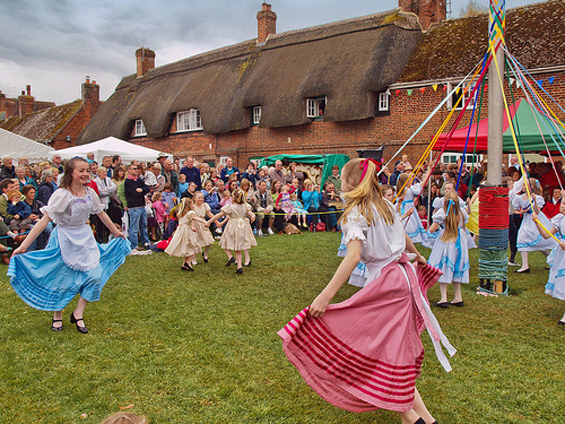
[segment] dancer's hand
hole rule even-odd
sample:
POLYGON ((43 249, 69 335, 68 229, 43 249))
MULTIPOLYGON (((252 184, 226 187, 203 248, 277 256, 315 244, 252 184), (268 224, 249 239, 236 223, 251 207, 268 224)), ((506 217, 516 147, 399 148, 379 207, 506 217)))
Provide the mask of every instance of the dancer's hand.
POLYGON ((419 254, 418 255, 416 258, 416 262, 417 261, 419 265, 425 266, 427 265, 427 261, 423 255, 419 254))
POLYGON ((532 216, 533 220, 537 220, 539 218, 537 213, 534 211, 533 213, 532 211, 532 216))
POLYGON ((313 317, 322 317, 326 310, 329 304, 330 299, 326 299, 326 298, 323 294, 319 294, 316 298, 312 303, 312 304, 309 308, 309 314, 313 317))
POLYGON ((565 250, 565 242, 560 242, 559 244, 562 250, 565 250))
POLYGON ((112 234, 117 238, 121 237, 122 238, 126 239, 125 235, 120 231, 118 231, 112 234))
POLYGON ((21 246, 20 246, 12 252, 12 256, 14 256, 21 253, 25 253, 26 251, 26 249, 21 246))

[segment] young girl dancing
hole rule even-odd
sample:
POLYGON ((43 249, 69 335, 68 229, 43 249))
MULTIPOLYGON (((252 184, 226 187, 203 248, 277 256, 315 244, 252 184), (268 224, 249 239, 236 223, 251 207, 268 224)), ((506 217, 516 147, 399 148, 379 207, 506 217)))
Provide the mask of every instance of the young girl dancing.
POLYGON ((243 266, 248 266, 252 263, 249 254, 249 249, 257 244, 249 222, 246 218, 247 215, 252 223, 255 219, 250 205, 245 202, 245 193, 240 189, 235 189, 232 195, 233 204, 223 206, 220 212, 207 222, 205 226, 209 226, 223 216, 227 216, 229 219, 220 238, 220 247, 225 250, 228 257, 226 268, 236 261, 237 267, 236 274, 243 274, 242 262, 242 250, 245 257, 245 262, 243 266), (235 260, 232 254, 233 250, 235 254, 235 260))
POLYGON ((440 339, 452 355, 456 352, 441 332, 425 298, 427 287, 434 283, 440 272, 428 266, 405 233, 392 204, 383 198, 378 181, 376 165, 370 159, 353 159, 342 168, 342 190, 346 205, 340 221, 347 250, 347 255, 326 287, 314 301, 279 332, 286 355, 309 385, 324 399, 341 408, 355 412, 363 412, 382 408, 399 412, 404 424, 431 424, 436 422, 426 408, 415 386, 415 380, 419 377, 424 351, 420 335, 426 325, 433 336, 434 348, 444 367, 449 371, 450 367, 440 345, 440 339), (360 259, 366 264, 371 273, 364 288, 342 303, 329 305, 331 300, 358 264, 360 259), (406 250, 417 258, 418 266, 411 265, 406 250))
POLYGON ((183 257, 184 260, 180 270, 193 271, 192 264, 194 259, 201 248, 198 242, 198 236, 196 231, 195 222, 206 223, 203 219, 198 217, 196 213, 193 209, 193 199, 185 197, 176 208, 176 215, 178 222, 178 226, 169 244, 165 250, 166 253, 173 257, 183 257))
POLYGON ((112 274, 125 260, 130 251, 130 244, 113 224, 101 205, 99 198, 93 190, 86 186, 89 181, 89 173, 88 162, 82 158, 73 158, 65 166, 65 170, 60 186, 49 199, 48 205, 42 208, 43 218, 34 226, 26 239, 14 253, 10 262, 8 273, 12 286, 20 298, 29 305, 39 310, 54 311, 52 331, 62 331, 62 311, 78 293, 80 297, 76 308, 70 315, 71 323, 76 324, 77 330, 82 333, 89 332, 83 321, 83 313, 88 302, 98 301, 103 287, 112 274), (90 228, 86 223, 90 214, 96 214, 115 237, 109 244, 98 245, 90 228), (45 230, 51 219, 57 226, 53 229, 46 249, 23 254, 35 238, 45 230))
MULTIPOLYGON (((397 190, 399 214, 401 215, 402 221, 406 232, 411 239, 413 243, 425 243, 427 234, 417 213, 418 200, 417 198, 422 190, 421 183, 413 183, 408 186, 409 174, 401 174, 397 182, 397 190)), ((427 181, 428 173, 423 177, 423 181, 427 181)))
POLYGON ((464 306, 461 291, 461 283, 469 284, 469 270, 468 239, 465 227, 468 220, 468 214, 464 209, 460 209, 459 198, 456 191, 446 193, 443 208, 436 211, 433 216, 433 222, 429 230, 430 234, 440 230, 438 237, 435 241, 428 262, 432 266, 441 270, 443 274, 439 279, 441 299, 435 306, 446 308, 450 305, 447 300, 447 285, 452 283, 454 291, 454 299, 451 305, 460 307, 464 306))
MULTIPOLYGON (((203 249, 202 255, 205 263, 208 263, 208 258, 210 247, 214 243, 214 239, 208 227, 199 221, 194 221, 194 225, 196 229, 197 237, 199 246, 203 249)), ((202 192, 198 191, 194 196, 194 205, 193 209, 198 217, 205 221, 206 217, 210 219, 214 217, 208 204, 204 202, 204 196, 202 192)))
MULTIPOLYGON (((565 301, 565 191, 563 191, 560 206, 559 214, 552 218, 550 228, 544 225, 545 229, 540 226, 536 220, 539 215, 535 212, 532 213, 532 217, 541 235, 547 240, 552 235, 556 235, 561 241, 555 250, 555 254, 552 262, 548 281, 545 287, 546 294, 565 301)), ((558 321, 558 325, 565 325, 565 315, 558 321)))
POLYGON ((551 223, 544 214, 539 210, 545 205, 545 200, 541 195, 542 191, 538 181, 533 178, 529 178, 530 192, 532 196, 531 200, 535 210, 532 209, 528 195, 524 186, 523 190, 523 194, 514 198, 512 202, 515 210, 514 213, 522 216, 522 222, 519 229, 517 239, 517 250, 521 253, 522 265, 519 269, 514 271, 514 273, 530 273, 528 258, 528 251, 541 251, 545 256, 549 256, 549 251, 557 246, 556 241, 552 238, 545 240, 539 233, 535 223, 532 217, 532 212, 536 212, 539 219, 546 228, 551 228, 551 223))

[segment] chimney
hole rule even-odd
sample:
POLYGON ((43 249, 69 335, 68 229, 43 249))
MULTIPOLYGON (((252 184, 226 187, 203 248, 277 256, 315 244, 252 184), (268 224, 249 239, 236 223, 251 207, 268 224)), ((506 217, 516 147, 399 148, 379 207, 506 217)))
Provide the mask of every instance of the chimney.
POLYGON ((81 84, 81 99, 87 102, 92 103, 100 103, 100 86, 96 84, 96 81, 91 81, 89 76, 87 76, 84 83, 81 84))
POLYGON ((276 34, 276 23, 277 17, 276 13, 271 11, 271 5, 263 2, 262 6, 262 10, 257 13, 258 29, 258 35, 257 42, 262 43, 266 41, 269 35, 276 34))
POLYGON ((413 13, 417 15, 421 25, 424 30, 427 30, 431 24, 440 22, 446 19, 447 13, 446 4, 447 0, 399 0, 399 7, 404 11, 413 13))
POLYGON ((143 77, 146 72, 151 69, 155 69, 155 56, 156 56, 155 52, 147 48, 142 47, 135 52, 137 64, 137 78, 143 77))
POLYGON ((31 96, 31 85, 26 85, 26 90, 21 92, 21 95, 17 98, 18 112, 18 116, 21 117, 26 114, 34 112, 35 106, 35 100, 33 96, 31 96))

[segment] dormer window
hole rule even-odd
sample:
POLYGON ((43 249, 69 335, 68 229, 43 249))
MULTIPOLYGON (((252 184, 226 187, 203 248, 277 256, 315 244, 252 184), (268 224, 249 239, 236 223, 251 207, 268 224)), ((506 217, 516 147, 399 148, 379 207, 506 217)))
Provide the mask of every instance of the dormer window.
POLYGON ((254 106, 252 110, 252 123, 253 125, 257 125, 260 123, 261 115, 261 110, 262 112, 261 106, 254 106))
MULTIPOLYGON (((469 99, 474 87, 474 84, 471 85, 465 93, 464 90, 467 84, 463 84, 458 88, 457 88, 453 94, 448 98, 447 105, 447 109, 450 110, 454 108, 456 110, 463 110, 466 104, 469 99)), ((448 83, 447 92, 450 93, 454 88, 451 83, 448 83)), ((472 106, 471 102, 468 106, 472 106)))
POLYGON ((147 132, 144 124, 142 120, 140 119, 139 119, 135 121, 135 130, 134 135, 135 137, 146 136, 147 134, 147 132))
POLYGON ((194 131, 203 129, 202 124, 201 118, 199 110, 195 109, 190 109, 189 111, 181 112, 177 112, 177 132, 186 131, 194 131))
POLYGON ((323 118, 326 101, 326 97, 311 98, 308 98, 306 107, 307 111, 307 117, 313 119, 318 120, 323 118))
POLYGON ((378 97, 378 101, 377 108, 378 112, 390 112, 390 94, 389 92, 385 92, 383 93, 379 93, 378 97))

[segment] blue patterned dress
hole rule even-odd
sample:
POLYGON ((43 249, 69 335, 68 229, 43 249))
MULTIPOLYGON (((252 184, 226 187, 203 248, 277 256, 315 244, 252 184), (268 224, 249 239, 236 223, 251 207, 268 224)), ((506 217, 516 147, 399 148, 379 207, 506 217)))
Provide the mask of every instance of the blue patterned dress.
MULTIPOLYGON (((555 298, 565 301, 565 252, 559 245, 552 253, 551 258, 552 262, 548 257, 548 263, 550 263, 551 267, 548 281, 545 287, 545 293, 554 297, 555 298)), ((551 225, 559 231, 554 235, 561 240, 565 240, 565 215, 559 214, 551 219, 551 225)), ((549 230, 551 228, 545 227, 549 230)))

